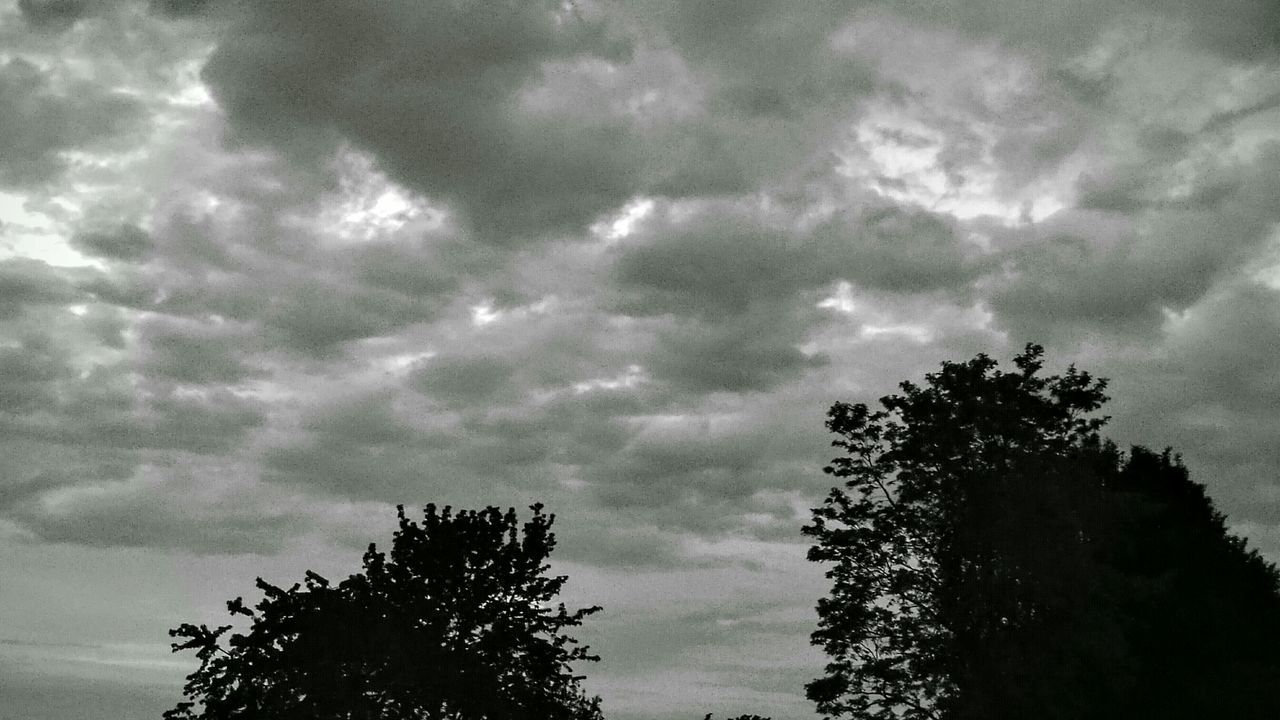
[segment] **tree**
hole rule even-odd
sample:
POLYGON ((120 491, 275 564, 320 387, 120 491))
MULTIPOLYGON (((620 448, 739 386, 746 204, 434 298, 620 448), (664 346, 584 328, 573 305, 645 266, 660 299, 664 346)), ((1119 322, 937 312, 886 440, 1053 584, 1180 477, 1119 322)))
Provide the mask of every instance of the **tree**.
MULTIPOLYGON (((831 564, 832 593, 818 602, 819 627, 812 637, 831 657, 824 676, 807 685, 807 694, 825 715, 865 718, 1105 718, 1149 715, 1152 707, 1168 708, 1168 718, 1193 705, 1189 693, 1238 696, 1245 683, 1256 694, 1276 668, 1276 650, 1239 638, 1242 624, 1261 629, 1278 622, 1275 570, 1231 536, 1205 496, 1174 459, 1137 448, 1127 456, 1099 436, 1106 383, 1072 367, 1062 376, 1041 377, 1043 349, 1030 344, 1006 373, 984 354, 964 363, 946 363, 921 386, 903 382, 901 394, 882 398, 883 411, 837 402, 826 423, 845 453, 825 470, 844 481, 812 515, 810 560, 831 564), (1227 676, 1190 656, 1220 646, 1229 637, 1258 650, 1227 676), (1188 636, 1189 619, 1211 608, 1218 637, 1188 636), (1174 656, 1186 663, 1175 676, 1160 655, 1179 642, 1191 649, 1174 656), (1232 599, 1211 604, 1205 595, 1229 588, 1232 599), (1187 593, 1187 586, 1207 582, 1216 590, 1187 593), (1175 685, 1200 671, 1203 682, 1175 685), (1188 569, 1178 558, 1205 557, 1188 569)), ((1255 694, 1240 707, 1276 707, 1255 694)))
POLYGON ((233 627, 184 624, 169 633, 186 641, 173 644, 174 651, 194 650, 202 665, 186 679, 185 701, 164 715, 169 720, 413 719, 418 720, 599 720, 599 698, 586 698, 570 665, 599 659, 562 632, 601 608, 591 607, 569 612, 563 604, 551 605, 567 578, 547 575, 545 561, 555 545, 551 516, 537 504, 521 532, 514 510, 459 511, 427 505, 421 523, 410 521, 402 506, 389 557, 371 544, 363 559, 363 571, 336 585, 310 571, 303 582, 285 590, 258 579, 263 600, 250 610, 239 597, 227 603, 230 614, 248 617, 248 631, 227 636, 233 627))
POLYGON ((817 539, 808 558, 834 564, 827 574, 834 582, 831 597, 819 601, 820 626, 812 637, 832 658, 824 677, 807 685, 807 693, 824 715, 875 718, 1004 717, 1014 706, 1025 711, 1044 703, 1025 674, 1023 658, 1054 629, 1070 623, 1068 598, 1086 590, 1087 551, 1071 517, 1092 511, 1086 497, 1066 491, 1072 475, 1087 466, 1086 449, 1097 446, 1100 421, 1087 416, 1103 404, 1105 384, 1073 369, 1061 377, 1040 377, 1042 348, 1031 346, 1014 360, 1017 372, 1004 373, 984 354, 966 363, 947 363, 922 386, 902 382, 903 394, 881 398, 884 410, 873 412, 865 405, 835 404, 826 423, 847 455, 834 460, 825 471, 844 480, 815 511, 805 533, 817 539), (1064 570, 1050 578, 1038 569, 1051 560, 1064 570))
POLYGON ((1225 516, 1214 507, 1203 486, 1190 480, 1188 471, 1169 450, 1159 453, 1135 447, 1108 477, 1118 529, 1107 549, 1107 562, 1124 572, 1129 581, 1124 599, 1125 641, 1139 662, 1131 693, 1144 714, 1174 720, 1211 717, 1280 718, 1280 601, 1280 572, 1238 537, 1228 533, 1225 516))

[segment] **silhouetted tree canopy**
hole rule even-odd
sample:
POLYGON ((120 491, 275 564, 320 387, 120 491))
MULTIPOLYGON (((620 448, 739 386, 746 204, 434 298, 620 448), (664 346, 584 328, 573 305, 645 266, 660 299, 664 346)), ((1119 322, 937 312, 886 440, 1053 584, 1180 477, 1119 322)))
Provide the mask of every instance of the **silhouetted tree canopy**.
POLYGON ((810 560, 831 564, 832 593, 818 602, 819 628, 811 638, 831 656, 824 675, 806 687, 819 712, 831 717, 990 720, 1004 718, 1215 717, 1231 707, 1235 717, 1280 717, 1276 692, 1264 689, 1280 680, 1280 600, 1276 570, 1226 531, 1223 519, 1175 458, 1138 448, 1126 455, 1098 436, 1105 419, 1092 416, 1105 402, 1105 383, 1071 367, 1063 376, 1041 376, 1043 350, 1034 344, 1014 359, 1015 371, 1003 372, 984 354, 964 363, 946 363, 921 386, 903 382, 901 394, 881 398, 882 410, 837 402, 827 423, 844 453, 825 470, 844 481, 812 515, 810 560))
POLYGON ((371 544, 363 559, 363 571, 336 585, 309 571, 303 584, 283 589, 258 579, 264 599, 250 610, 239 597, 227 603, 230 613, 248 617, 248 631, 231 634, 232 626, 183 625, 169 633, 183 639, 173 650, 194 650, 202 665, 186 679, 185 701, 164 715, 168 720, 337 720, 412 718, 416 720, 597 720, 599 699, 585 697, 570 663, 599 659, 562 632, 600 608, 569 609, 552 603, 567 578, 547 575, 545 561, 556 543, 551 528, 554 518, 534 504, 532 517, 520 527, 514 510, 453 511, 428 505, 420 523, 407 519, 402 508, 389 557, 371 544))
POLYGON ((1138 666, 1130 687, 1131 711, 1171 720, 1216 717, 1263 719, 1280 717, 1280 573, 1240 538, 1228 533, 1224 515, 1215 509, 1203 486, 1190 480, 1187 470, 1168 450, 1160 454, 1136 447, 1123 462, 1114 462, 1107 479, 1116 526, 1103 558, 1126 578, 1122 609, 1125 614, 1124 640, 1138 666))

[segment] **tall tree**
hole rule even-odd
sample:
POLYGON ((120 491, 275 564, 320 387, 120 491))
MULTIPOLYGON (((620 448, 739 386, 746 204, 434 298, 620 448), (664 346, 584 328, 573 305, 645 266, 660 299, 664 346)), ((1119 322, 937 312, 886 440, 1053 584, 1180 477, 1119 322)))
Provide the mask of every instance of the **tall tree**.
POLYGON ((227 603, 230 613, 248 617, 248 631, 228 635, 233 628, 185 624, 169 633, 183 639, 173 650, 194 650, 202 665, 188 677, 184 692, 188 700, 164 715, 169 720, 348 720, 412 718, 416 720, 599 720, 599 699, 585 697, 571 664, 599 659, 563 632, 600 608, 592 607, 571 611, 553 602, 567 578, 547 575, 545 561, 556 544, 551 528, 554 518, 534 504, 532 517, 520 527, 514 510, 459 511, 427 505, 421 523, 408 520, 402 506, 389 557, 371 544, 363 559, 363 571, 336 585, 309 571, 303 584, 283 589, 258 579, 264 599, 250 610, 239 597, 227 603))
POLYGON ((901 394, 882 398, 883 411, 837 402, 826 423, 845 453, 825 470, 844 481, 815 512, 805 532, 816 539, 809 559, 831 563, 832 595, 819 602, 820 624, 812 639, 832 656, 824 677, 807 685, 808 695, 825 715, 870 718, 1004 717, 1003 708, 1029 709, 1044 704, 1023 674, 1024 657, 1055 628, 1069 622, 1065 597, 1087 591, 1067 578, 1087 576, 1085 541, 1075 531, 1073 516, 1092 512, 1087 498, 1065 491, 1071 476, 1085 463, 1085 448, 1097 446, 1100 421, 1087 416, 1104 402, 1104 383, 1073 369, 1063 376, 1040 377, 1042 349, 1031 346, 1014 360, 1016 372, 1003 372, 984 354, 966 363, 946 363, 921 386, 903 382, 901 394), (1051 560, 1064 571, 1049 577, 1039 569, 1051 560))
POLYGON ((1131 694, 1135 711, 1172 720, 1212 717, 1280 718, 1280 571, 1228 531, 1225 516, 1217 510, 1201 484, 1193 482, 1177 456, 1136 447, 1108 478, 1119 531, 1106 549, 1108 562, 1124 573, 1128 581, 1124 597, 1125 639, 1138 663, 1131 694))
POLYGON ((1099 437, 1105 382, 1071 368, 1061 376, 1041 376, 1043 349, 1032 345, 1014 359, 1015 371, 1003 372, 984 354, 964 363, 946 363, 921 386, 904 382, 901 394, 882 398, 882 411, 838 402, 829 412, 828 426, 843 452, 826 470, 844 481, 813 514, 811 560, 830 564, 831 595, 819 601, 820 624, 812 639, 831 656, 824 676, 806 686, 821 713, 835 717, 957 719, 1127 717, 1159 705, 1173 713, 1194 705, 1185 695, 1196 685, 1201 695, 1243 687, 1245 677, 1270 678, 1276 652, 1239 638, 1242 623, 1260 629, 1275 621, 1275 570, 1230 535, 1202 491, 1172 459, 1137 448, 1127 456, 1099 437), (1253 657, 1228 677, 1190 659, 1196 653, 1234 644, 1236 648, 1210 657, 1253 657), (1212 610, 1214 631, 1188 638, 1191 617, 1212 610), (1197 596, 1186 587, 1207 582, 1217 588, 1197 596), (1222 589, 1232 599, 1214 602, 1207 595, 1222 589), (1166 652, 1181 641, 1182 653, 1166 652))

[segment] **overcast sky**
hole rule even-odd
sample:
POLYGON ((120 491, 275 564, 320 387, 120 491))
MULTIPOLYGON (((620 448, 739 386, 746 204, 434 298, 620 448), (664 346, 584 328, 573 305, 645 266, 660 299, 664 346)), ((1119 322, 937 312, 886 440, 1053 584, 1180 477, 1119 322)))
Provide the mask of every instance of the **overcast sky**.
POLYGON ((824 580, 805 560, 800 528, 829 485, 823 413, 834 400, 871 401, 940 364, 986 351, 1006 361, 1030 340, 1046 345, 1053 369, 1070 363, 1111 378, 1113 438, 1178 449, 1241 534, 1280 560, 1280 4, 1272 0, 578 0, 572 4, 531 0, 0 0, 0 716, 36 720, 153 718, 175 702, 192 658, 170 656, 166 630, 184 621, 217 622, 223 600, 251 592, 255 575, 289 585, 307 568, 345 578, 369 541, 389 541, 396 504, 547 505, 559 515, 557 569, 570 575, 568 601, 606 607, 580 633, 605 659, 586 671, 610 718, 699 718, 706 712, 807 717, 803 688, 823 660, 807 643, 824 580))

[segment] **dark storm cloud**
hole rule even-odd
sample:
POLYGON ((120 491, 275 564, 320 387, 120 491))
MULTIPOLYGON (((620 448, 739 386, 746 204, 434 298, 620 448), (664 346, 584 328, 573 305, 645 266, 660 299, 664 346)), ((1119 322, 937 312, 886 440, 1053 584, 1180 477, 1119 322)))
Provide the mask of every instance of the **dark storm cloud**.
POLYGON ((263 419, 256 402, 240 398, 224 390, 189 396, 172 391, 161 391, 150 397, 140 397, 122 383, 100 377, 101 372, 80 378, 65 391, 66 398, 53 408, 54 415, 40 413, 20 421, 4 423, 6 432, 52 443, 104 448, 178 450, 204 454, 224 453, 232 449, 248 431, 260 425, 263 419))
POLYGON ((155 316, 141 322, 136 326, 141 354, 139 366, 148 377, 190 384, 235 384, 245 379, 262 374, 260 370, 255 369, 246 356, 253 339, 251 329, 227 323, 211 324, 155 316))
POLYGON ((266 452, 267 481, 321 490, 337 496, 381 500, 396 503, 435 498, 459 504, 502 501, 504 493, 533 501, 554 491, 555 466, 568 467, 594 462, 625 442, 624 417, 642 407, 634 402, 609 402, 611 394, 630 394, 619 390, 564 394, 541 403, 523 402, 506 388, 505 404, 472 386, 474 378, 461 379, 463 395, 452 371, 466 368, 456 363, 439 375, 446 407, 416 406, 413 393, 385 391, 336 401, 310 411, 302 423, 305 435, 266 452))
POLYGON ((136 99, 83 80, 56 85, 40 67, 18 56, 5 61, 0 67, 0 186, 18 186, 51 180, 66 166, 62 151, 90 149, 97 143, 122 134, 136 126, 142 118, 142 104, 136 99))
MULTIPOLYGON (((1273 439, 1280 430, 1275 413, 1280 397, 1280 290, 1254 282, 1231 282, 1213 292, 1165 325, 1164 342, 1144 352, 1101 362, 1099 370, 1112 377, 1111 390, 1116 417, 1110 431, 1124 441, 1140 442, 1156 447, 1170 446, 1184 456, 1194 479, 1207 485, 1211 496, 1234 524, 1280 527, 1280 453, 1273 439)), ((1256 534, 1269 558, 1280 554, 1274 532, 1256 534)))
POLYGON ((807 339, 808 327, 819 314, 815 311, 804 313, 783 311, 755 311, 713 321, 679 320, 657 333, 658 347, 647 359, 647 366, 656 378, 670 382, 678 390, 698 393, 767 391, 783 383, 800 378, 806 371, 824 364, 826 359, 820 355, 806 354, 797 347, 807 339))
POLYGON ((248 433, 264 421, 256 403, 217 389, 185 393, 153 380, 166 376, 144 362, 139 368, 152 378, 135 384, 127 366, 97 366, 85 371, 70 364, 79 342, 93 342, 93 327, 72 334, 56 327, 60 334, 30 334, 22 345, 5 349, 0 362, 0 465, 0 514, 27 534, 44 541, 113 546, 187 547, 204 552, 239 552, 254 549, 276 549, 287 534, 276 513, 223 500, 212 504, 196 499, 218 484, 202 488, 189 482, 181 491, 159 477, 140 482, 138 473, 157 467, 170 476, 181 476, 180 468, 208 467, 208 463, 235 450, 248 433))
POLYGON ((1253 283, 1243 283, 1225 288, 1191 311, 1170 344, 1171 358, 1188 375, 1179 386, 1179 392, 1188 401, 1219 403, 1229 410, 1252 415, 1263 415, 1280 405, 1280 353, 1276 352, 1280 337, 1280 289, 1253 283))
POLYGON ((135 380, 127 365, 85 363, 82 357, 102 353, 102 313, 88 310, 79 316, 55 307, 24 318, 8 333, 22 339, 0 352, 0 478, 0 515, 29 535, 42 540, 88 544, 222 547, 229 551, 264 542, 251 538, 267 528, 265 524, 249 533, 247 516, 222 528, 222 516, 234 517, 227 507, 211 508, 199 518, 192 516, 191 494, 165 495, 155 487, 132 492, 137 472, 156 459, 182 457, 185 466, 199 456, 214 457, 228 453, 263 419, 255 404, 222 391, 179 392, 166 384, 135 380))
POLYGON ((1189 191, 1171 198, 1155 179, 1124 167, 1108 178, 1083 178, 1085 200, 1098 209, 1068 209, 1030 229, 1031 238, 1006 253, 1014 279, 998 287, 991 302, 1002 321, 1023 335, 1055 329, 1088 328, 1150 333, 1161 323, 1163 309, 1181 310, 1191 306, 1225 278, 1254 261, 1280 215, 1274 198, 1280 197, 1280 145, 1263 147, 1255 160, 1239 166, 1213 166, 1199 171, 1189 191))
POLYGON ((26 306, 61 305, 74 301, 82 296, 75 286, 75 275, 60 268, 55 268, 42 261, 23 258, 0 259, 0 320, 12 318, 20 314, 26 306))
POLYGON ((677 536, 669 531, 651 525, 629 526, 623 525, 610 515, 602 514, 596 521, 601 524, 593 526, 581 525, 572 531, 561 530, 558 535, 557 553, 565 560, 597 566, 634 570, 651 570, 670 567, 681 564, 681 554, 677 536))
POLYGON ((511 362, 495 357, 463 357, 446 358, 431 362, 419 372, 416 384, 419 388, 433 397, 458 406, 467 406, 483 402, 508 389, 516 368, 511 362))
POLYGON ((153 242, 147 233, 134 225, 123 225, 111 231, 88 232, 74 236, 71 241, 72 246, 91 255, 107 259, 133 262, 145 258, 153 249, 153 242))
MULTIPOLYGON (((114 254, 120 262, 100 274, 80 278, 80 287, 104 302, 162 314, 185 323, 188 337, 180 340, 173 331, 153 336, 168 347, 156 349, 158 354, 199 353, 204 346, 226 360, 239 351, 225 343, 235 340, 251 351, 282 350, 307 358, 339 358, 351 341, 387 335, 437 316, 467 272, 487 273, 483 254, 446 238, 412 236, 353 245, 328 243, 322 229, 308 230, 288 226, 286 213, 298 205, 281 198, 271 198, 263 209, 254 206, 224 222, 216 216, 191 216, 181 211, 163 221, 149 239, 129 229, 111 235, 87 234, 77 237, 75 245, 100 255, 114 254), (201 324, 224 323, 199 332, 201 324)), ((237 364, 210 360, 226 374, 237 364)))
POLYGON ((1280 5, 1269 0, 1144 0, 1139 4, 1158 13, 1167 12, 1176 17, 1185 17, 1191 26, 1191 41, 1232 60, 1246 61, 1273 60, 1280 54, 1280 5))
POLYGON ((870 288, 908 293, 941 289, 962 289, 985 270, 976 250, 960 240, 952 222, 927 211, 867 201, 860 207, 839 213, 810 230, 797 229, 799 218, 793 215, 774 218, 742 208, 711 208, 687 218, 659 218, 648 222, 625 244, 615 266, 618 284, 629 294, 620 301, 620 310, 637 316, 668 313, 720 319, 762 307, 775 308, 842 278, 870 288))
POLYGON ((287 444, 269 449, 264 458, 264 479, 271 482, 306 488, 344 497, 388 500, 405 503, 405 494, 411 490, 430 496, 447 492, 453 469, 429 461, 433 451, 439 452, 448 442, 442 438, 432 437, 423 427, 412 422, 394 408, 395 398, 386 392, 338 399, 310 412, 303 420, 304 435, 287 444))
POLYGON ((655 376, 680 388, 704 392, 762 390, 794 378, 817 361, 796 349, 816 313, 801 300, 826 278, 811 272, 815 267, 798 238, 791 237, 785 227, 772 226, 740 209, 730 208, 697 213, 693 218, 676 222, 664 216, 649 222, 625 244, 615 264, 616 281, 623 291, 617 302, 619 311, 635 317, 662 316, 656 347, 644 364, 655 376))
POLYGON ((430 307, 410 297, 339 282, 300 280, 275 289, 278 300, 270 303, 268 296, 259 296, 266 304, 259 310, 267 327, 279 333, 278 341, 292 350, 315 357, 331 357, 345 342, 387 334, 415 321, 429 316, 430 307))
POLYGON ((217 4, 217 0, 149 0, 149 7, 155 11, 176 17, 186 17, 198 15, 217 4))
POLYGON ((34 27, 64 29, 90 12, 95 5, 102 4, 93 0, 18 0, 18 7, 24 19, 34 27))
POLYGON ((16 346, 0 349, 0 410, 8 414, 18 414, 49 405, 56 400, 57 381, 65 380, 74 376, 74 371, 66 362, 58 347, 44 338, 37 336, 27 338, 16 346))
POLYGON ((770 0, 712 0, 700 2, 671 2, 661 15, 671 39, 693 62, 707 65, 716 83, 717 97, 736 116, 788 119, 804 115, 833 97, 844 98, 869 90, 870 79, 865 67, 841 55, 824 41, 827 34, 838 30, 850 18, 852 4, 838 0, 819 0, 798 5, 770 0))
POLYGON ((43 541, 106 547, 180 548, 200 553, 223 554, 252 553, 271 554, 279 551, 287 540, 307 528, 310 522, 294 509, 256 505, 243 498, 225 498, 206 503, 196 499, 200 490, 198 484, 171 482, 135 484, 125 483, 107 484, 79 494, 48 509, 35 506, 18 507, 15 517, 25 528, 43 541))
POLYGON ((520 88, 539 77, 543 63, 584 58, 621 59, 627 45, 610 36, 602 23, 565 10, 559 3, 355 2, 350 1, 250 3, 248 14, 227 34, 203 72, 242 138, 297 149, 324 146, 335 132, 375 154, 391 175, 417 190, 455 205, 471 224, 498 238, 578 227, 625 200, 632 193, 634 168, 625 129, 609 118, 559 111, 544 119, 520 111, 520 88))
POLYGON ((241 140, 269 145, 318 170, 340 138, 370 152, 394 178, 455 210, 486 239, 505 242, 575 231, 638 194, 685 196, 749 192, 827 163, 829 145, 847 131, 848 117, 877 84, 866 64, 828 41, 851 16, 846 3, 734 3, 640 2, 633 5, 608 3, 331 3, 256 3, 225 36, 203 72, 241 140))
MULTIPOLYGON (((1249 61, 1274 57, 1280 46, 1280 12, 1270 0, 1070 0, 1052 3, 1028 3, 1015 0, 909 0, 892 4, 892 12, 954 28, 982 37, 989 37, 1026 51, 1062 56, 1072 55, 1089 50, 1104 32, 1124 22, 1163 26, 1166 32, 1182 30, 1192 43, 1230 59, 1249 61)), ((863 3, 873 7, 880 3, 863 3)))
POLYGON ((814 234, 818 247, 811 276, 820 276, 824 270, 863 287, 907 294, 937 291, 951 292, 963 295, 971 283, 993 267, 992 260, 981 255, 975 246, 962 240, 954 220, 919 208, 905 207, 872 201, 854 210, 847 211, 819 227, 814 234))
POLYGON ((681 60, 680 68, 695 78, 697 110, 686 119, 646 134, 647 192, 674 197, 742 193, 765 187, 824 164, 831 143, 839 138, 859 100, 869 95, 878 83, 867 63, 836 48, 829 38, 853 17, 853 4, 823 1, 802 3, 641 0, 631 4, 631 12, 644 17, 647 30, 661 38, 655 45, 669 43, 681 60))
POLYGON ((32 511, 38 508, 38 499, 50 492, 79 485, 127 480, 137 469, 138 461, 127 451, 103 451, 99 449, 68 446, 10 437, 3 442, 4 458, 0 463, 0 470, 4 471, 6 481, 0 488, 0 511, 6 519, 23 523, 19 515, 29 520, 32 511))
POLYGON ((165 381, 153 382, 131 375, 131 368, 125 363, 97 364, 71 359, 96 352, 103 337, 95 312, 75 315, 60 308, 37 317, 23 317, 20 326, 7 330, 20 341, 4 349, 3 393, 9 401, 0 420, 6 436, 57 445, 127 451, 150 449, 176 449, 199 453, 225 453, 251 429, 262 422, 258 402, 238 396, 222 388, 201 389, 196 392, 181 391, 165 381))
POLYGON ((863 207, 839 213, 811 229, 798 229, 800 209, 774 217, 735 206, 718 206, 694 212, 691 218, 662 214, 647 222, 623 245, 615 265, 615 278, 622 291, 615 305, 620 312, 637 317, 668 316, 657 334, 658 346, 645 364, 656 377, 697 392, 768 390, 825 363, 824 357, 799 350, 813 327, 827 317, 814 306, 838 279, 864 287, 903 293, 946 291, 960 294, 992 265, 959 238, 952 223, 932 213, 868 201, 863 207))
MULTIPOLYGON (((683 407, 671 407, 632 419, 622 441, 582 468, 581 474, 602 506, 621 516, 640 518, 647 524, 670 532, 693 533, 712 539, 730 531, 746 538, 793 540, 798 527, 797 504, 820 496, 828 480, 816 471, 815 458, 826 457, 827 439, 821 434, 821 403, 794 402, 774 394, 745 396, 683 407)), ((798 394, 807 397, 815 393, 808 389, 798 394)))
POLYGON ((764 218, 755 217, 747 208, 728 207, 704 210, 687 219, 665 216, 649 220, 626 242, 615 266, 618 284, 631 295, 622 299, 620 309, 636 316, 671 313, 718 318, 748 312, 751 308, 790 301, 800 289, 823 280, 810 274, 812 267, 799 244, 784 227, 770 226, 764 218))
POLYGON ((482 275, 496 267, 501 260, 487 248, 459 240, 429 237, 421 240, 403 238, 365 243, 353 247, 340 262, 349 262, 359 280, 369 286, 397 292, 409 297, 426 298, 445 296, 455 290, 464 277, 482 275))

